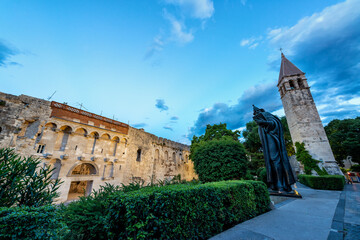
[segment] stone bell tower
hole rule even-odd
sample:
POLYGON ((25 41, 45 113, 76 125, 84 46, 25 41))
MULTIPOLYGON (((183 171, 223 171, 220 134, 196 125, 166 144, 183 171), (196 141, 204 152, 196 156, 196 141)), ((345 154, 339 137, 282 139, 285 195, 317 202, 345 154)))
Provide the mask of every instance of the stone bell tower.
POLYGON ((342 174, 336 162, 323 126, 308 84, 304 73, 299 69, 284 56, 284 54, 281 54, 281 64, 278 85, 277 85, 281 98, 288 124, 293 143, 297 142, 304 143, 306 148, 314 159, 322 161, 322 166, 326 169, 329 174, 342 174))

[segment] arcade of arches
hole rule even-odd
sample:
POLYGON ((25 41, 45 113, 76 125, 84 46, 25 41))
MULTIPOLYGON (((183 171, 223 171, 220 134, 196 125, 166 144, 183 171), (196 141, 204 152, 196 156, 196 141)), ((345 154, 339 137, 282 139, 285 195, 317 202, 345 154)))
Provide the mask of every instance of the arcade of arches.
POLYGON ((0 147, 13 147, 20 154, 26 156, 33 155, 42 159, 45 164, 55 168, 52 178, 59 178, 64 182, 59 189, 60 196, 56 202, 60 202, 75 199, 79 196, 90 194, 92 190, 96 190, 106 182, 117 185, 122 184, 128 184, 135 179, 142 179, 147 183, 173 177, 180 174, 182 179, 191 180, 197 177, 194 171, 192 162, 189 158, 189 146, 158 137, 154 135, 119 122, 88 112, 62 104, 43 100, 23 95, 15 96, 0 92, 0 100, 6 101, 5 108, 7 114, 1 120, 0 147), (26 111, 22 111, 25 101, 26 105, 26 111))

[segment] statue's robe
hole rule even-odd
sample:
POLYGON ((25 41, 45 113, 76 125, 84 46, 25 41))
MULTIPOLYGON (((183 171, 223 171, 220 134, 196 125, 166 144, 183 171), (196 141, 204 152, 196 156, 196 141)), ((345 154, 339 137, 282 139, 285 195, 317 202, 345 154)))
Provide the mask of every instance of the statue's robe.
POLYGON ((283 135, 283 130, 282 125, 280 119, 273 115, 267 112, 261 112, 254 116, 254 120, 261 119, 258 123, 259 127, 259 134, 263 149, 264 156, 267 173, 267 180, 270 184, 270 187, 274 190, 278 190, 282 188, 287 191, 291 191, 291 185, 296 182, 294 177, 287 153, 286 148, 285 141, 283 135))

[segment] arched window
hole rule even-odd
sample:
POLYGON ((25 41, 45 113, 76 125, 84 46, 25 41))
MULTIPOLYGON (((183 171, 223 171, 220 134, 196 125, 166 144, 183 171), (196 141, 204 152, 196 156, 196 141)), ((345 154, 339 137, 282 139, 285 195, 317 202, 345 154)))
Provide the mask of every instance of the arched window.
POLYGON ((104 133, 101 137, 102 140, 110 140, 110 135, 105 133, 105 135, 104 133))
POLYGON ((48 123, 45 125, 45 129, 52 130, 52 131, 56 131, 57 127, 58 126, 54 123, 48 123))
POLYGON ((87 130, 83 128, 79 128, 77 129, 76 129, 75 133, 78 135, 85 136, 86 138, 87 134, 87 130))
POLYGON ((71 175, 93 175, 97 174, 97 170, 96 169, 92 164, 88 163, 83 163, 79 165, 78 165, 71 171, 71 175))
POLYGON ((295 86, 293 80, 290 80, 289 82, 290 88, 291 90, 295 89, 295 86))
POLYGON ((301 89, 305 88, 303 80, 300 78, 297 79, 300 90, 301 89))
POLYGON ((65 151, 68 140, 70 135, 72 131, 72 128, 68 126, 63 126, 61 129, 63 134, 62 143, 61 141, 60 151, 65 151))
POLYGON ((118 137, 114 137, 113 140, 114 143, 113 156, 117 155, 116 154, 116 152, 118 144, 120 141, 118 137))
POLYGON ((91 154, 94 154, 96 143, 97 139, 99 139, 99 134, 96 132, 94 132, 89 135, 94 138, 93 144, 91 152, 91 154))

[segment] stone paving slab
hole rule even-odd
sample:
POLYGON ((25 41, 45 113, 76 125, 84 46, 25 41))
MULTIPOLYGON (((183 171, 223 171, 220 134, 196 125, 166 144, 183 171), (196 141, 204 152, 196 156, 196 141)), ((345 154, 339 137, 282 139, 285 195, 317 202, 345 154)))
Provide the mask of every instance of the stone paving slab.
POLYGON ((266 239, 287 240, 291 239, 298 240, 311 239, 324 240, 328 238, 331 229, 336 208, 338 204, 341 191, 330 191, 309 189, 301 186, 299 183, 297 189, 304 198, 290 201, 283 205, 275 205, 276 209, 240 224, 210 239, 218 240, 223 239, 253 239, 244 237, 245 233, 261 234, 256 237, 264 237, 262 238, 253 238, 256 239, 266 239))
POLYGON ((347 185, 345 187, 346 193, 345 204, 345 212, 343 221, 344 223, 345 240, 360 240, 360 184, 358 183, 353 183, 355 184, 347 185))

